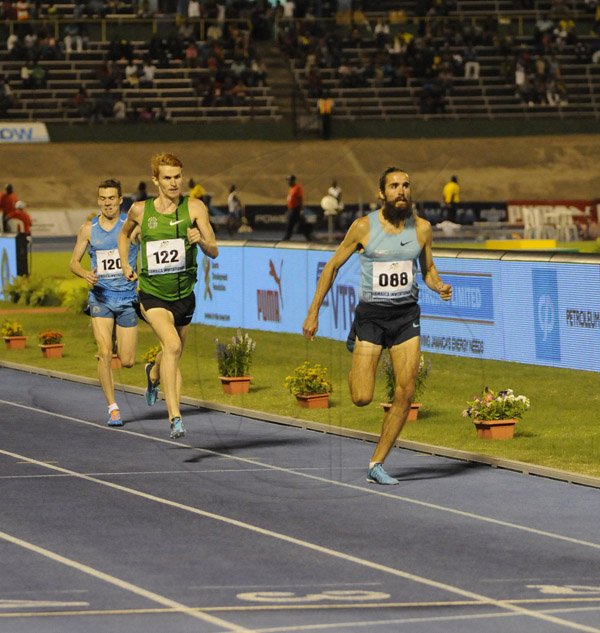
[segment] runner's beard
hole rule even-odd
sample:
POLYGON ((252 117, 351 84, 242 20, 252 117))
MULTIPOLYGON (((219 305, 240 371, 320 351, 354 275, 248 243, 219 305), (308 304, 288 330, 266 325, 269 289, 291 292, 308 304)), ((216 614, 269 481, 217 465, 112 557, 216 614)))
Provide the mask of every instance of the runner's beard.
POLYGON ((406 205, 402 208, 396 207, 395 203, 386 201, 383 208, 383 216, 391 223, 396 223, 400 221, 405 220, 412 215, 412 204, 410 199, 406 201, 406 205))

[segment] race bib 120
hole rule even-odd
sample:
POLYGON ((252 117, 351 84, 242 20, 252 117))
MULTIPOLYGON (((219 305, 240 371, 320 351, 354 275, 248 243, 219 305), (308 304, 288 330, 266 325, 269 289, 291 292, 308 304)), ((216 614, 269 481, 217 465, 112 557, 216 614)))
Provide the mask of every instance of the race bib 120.
POLYGON ((110 249, 108 250, 100 250, 96 251, 96 273, 99 278, 110 278, 122 276, 122 272, 121 261, 119 256, 118 249, 110 249))

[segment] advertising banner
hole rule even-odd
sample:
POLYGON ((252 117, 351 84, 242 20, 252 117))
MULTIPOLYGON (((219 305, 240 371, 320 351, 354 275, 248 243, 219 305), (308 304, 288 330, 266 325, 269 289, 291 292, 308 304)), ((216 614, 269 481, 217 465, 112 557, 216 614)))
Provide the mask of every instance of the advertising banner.
POLYGON ((17 243, 15 237, 11 236, 12 237, 0 237, 0 297, 4 300, 4 290, 5 284, 11 283, 17 274, 17 243))
MULTIPOLYGON (((433 257, 442 279, 453 286, 453 300, 444 302, 417 277, 420 289, 421 323, 421 344, 424 351, 476 358, 504 360, 530 364, 600 371, 600 264, 587 264, 488 260, 465 257, 433 257)), ((332 252, 302 249, 224 246, 216 261, 201 257, 197 290, 198 303, 194 321, 205 324, 301 334, 302 324, 315 291, 319 277, 332 252)), ((318 335, 340 341, 346 341, 358 301, 359 275, 359 257, 354 254, 340 270, 320 309, 318 335)))
POLYGON ((26 121, 0 121, 0 143, 48 143, 50 140, 46 125, 42 123, 26 121))

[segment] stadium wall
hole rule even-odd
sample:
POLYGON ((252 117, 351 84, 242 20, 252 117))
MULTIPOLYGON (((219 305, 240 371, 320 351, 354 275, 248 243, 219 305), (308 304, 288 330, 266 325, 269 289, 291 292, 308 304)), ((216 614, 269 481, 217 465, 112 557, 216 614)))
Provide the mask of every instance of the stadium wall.
MULTIPOLYGON (((337 120, 333 119, 333 137, 338 139, 361 138, 449 138, 494 137, 539 135, 600 134, 600 120, 583 118, 561 119, 518 119, 424 120, 418 119, 398 121, 357 121, 337 120)), ((47 124, 51 142, 119 142, 219 140, 257 140, 288 141, 294 139, 296 135, 290 121, 232 121, 222 122, 203 122, 184 124, 117 124, 113 123, 92 125, 47 124)), ((312 131, 305 134, 317 137, 316 133, 312 131)), ((304 135, 300 129, 297 135, 304 135)))
MULTIPOLYGON (((443 302, 418 279, 420 290, 422 350, 474 358, 491 359, 600 372, 600 255, 548 253, 461 251, 434 249, 434 259, 443 279, 454 286, 453 301, 443 302)), ((230 243, 221 244, 219 258, 214 261, 204 257, 199 263, 199 281, 195 290, 198 300, 193 322, 219 326, 299 333, 321 271, 332 254, 331 249, 292 244, 284 246, 253 243, 230 243)), ((319 336, 345 341, 358 301, 359 263, 355 254, 339 272, 320 312, 319 336)))

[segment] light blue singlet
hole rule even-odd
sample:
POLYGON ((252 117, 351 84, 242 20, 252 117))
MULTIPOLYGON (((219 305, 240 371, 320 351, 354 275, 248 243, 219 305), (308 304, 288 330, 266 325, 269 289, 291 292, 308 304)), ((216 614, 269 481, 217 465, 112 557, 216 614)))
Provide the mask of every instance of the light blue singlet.
POLYGON ((359 300, 364 303, 380 305, 400 305, 418 302, 418 285, 416 279, 417 261, 422 249, 418 242, 414 216, 407 217, 403 231, 397 234, 389 234, 384 231, 379 218, 379 210, 368 213, 369 223, 369 240, 363 251, 359 256, 360 264, 360 277, 359 300))
MULTIPOLYGON (((96 270, 99 280, 91 291, 99 298, 117 293, 124 298, 129 297, 135 297, 137 281, 128 281, 123 275, 118 251, 118 236, 127 217, 122 213, 119 219, 111 230, 107 231, 100 226, 98 215, 92 221, 90 242, 88 248, 92 269, 96 270)), ((129 252, 129 264, 135 271, 137 267, 137 258, 139 246, 135 244, 131 244, 129 252)))

